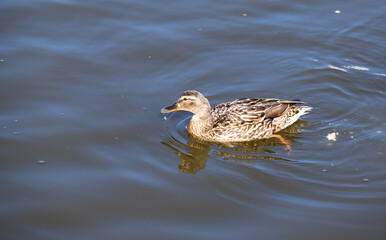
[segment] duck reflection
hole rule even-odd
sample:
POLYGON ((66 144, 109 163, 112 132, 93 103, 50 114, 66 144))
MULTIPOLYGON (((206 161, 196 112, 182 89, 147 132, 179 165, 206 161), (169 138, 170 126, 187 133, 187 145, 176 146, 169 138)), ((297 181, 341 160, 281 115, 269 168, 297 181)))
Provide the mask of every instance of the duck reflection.
MULTIPOLYGON (((193 136, 194 135, 189 135, 189 141, 185 144, 175 138, 170 136, 161 141, 162 144, 172 149, 179 156, 180 160, 178 167, 179 171, 190 174, 195 174, 199 171, 205 168, 206 163, 210 155, 213 155, 222 159, 245 164, 255 164, 257 160, 265 159, 268 160, 277 160, 291 162, 295 162, 286 158, 271 156, 277 152, 266 148, 270 146, 279 146, 283 145, 280 141, 273 139, 264 139, 245 142, 225 143, 216 143, 204 141, 193 136)), ((300 132, 299 128, 308 124, 304 121, 297 121, 297 122, 284 130, 280 132, 285 138, 291 142, 293 142, 298 138, 294 134, 300 132)))
POLYGON ((179 171, 185 173, 194 174, 205 167, 208 158, 208 154, 210 150, 211 143, 203 141, 192 136, 189 136, 190 141, 188 141, 186 145, 176 139, 177 138, 171 137, 165 138, 161 143, 166 146, 174 150, 179 157, 181 162, 178 166, 179 171))

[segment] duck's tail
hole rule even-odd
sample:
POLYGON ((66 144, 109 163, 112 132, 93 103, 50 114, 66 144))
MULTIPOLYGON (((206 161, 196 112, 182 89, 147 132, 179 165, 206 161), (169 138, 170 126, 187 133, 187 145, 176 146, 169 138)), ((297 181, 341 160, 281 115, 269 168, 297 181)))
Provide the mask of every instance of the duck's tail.
POLYGON ((311 108, 313 107, 305 106, 300 106, 302 107, 298 107, 299 111, 299 113, 297 114, 299 117, 306 114, 313 109, 311 108))
POLYGON ((299 107, 294 107, 290 110, 294 110, 293 111, 289 112, 287 116, 286 121, 285 119, 283 123, 281 129, 283 129, 291 125, 297 121, 300 117, 306 114, 311 110, 312 110, 312 107, 306 106, 303 106, 299 107))

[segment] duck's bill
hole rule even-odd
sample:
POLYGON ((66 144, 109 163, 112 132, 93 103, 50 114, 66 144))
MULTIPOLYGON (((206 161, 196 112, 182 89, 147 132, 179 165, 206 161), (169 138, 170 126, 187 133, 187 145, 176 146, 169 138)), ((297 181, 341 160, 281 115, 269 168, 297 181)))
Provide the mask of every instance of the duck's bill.
POLYGON ((182 109, 178 108, 178 107, 176 103, 172 105, 164 108, 162 110, 161 108, 161 113, 169 113, 175 111, 179 111, 182 109))

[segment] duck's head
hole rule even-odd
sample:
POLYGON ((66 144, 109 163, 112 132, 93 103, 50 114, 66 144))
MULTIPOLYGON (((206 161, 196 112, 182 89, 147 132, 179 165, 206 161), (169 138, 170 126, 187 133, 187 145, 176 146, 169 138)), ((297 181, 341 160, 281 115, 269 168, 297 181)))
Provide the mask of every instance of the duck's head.
POLYGON ((194 90, 188 90, 183 93, 180 97, 177 102, 170 106, 166 107, 161 110, 161 113, 169 113, 175 111, 182 111, 180 110, 187 111, 192 112, 192 113, 201 117, 202 116, 204 117, 208 115, 208 112, 210 115, 210 104, 208 100, 199 92, 194 90))

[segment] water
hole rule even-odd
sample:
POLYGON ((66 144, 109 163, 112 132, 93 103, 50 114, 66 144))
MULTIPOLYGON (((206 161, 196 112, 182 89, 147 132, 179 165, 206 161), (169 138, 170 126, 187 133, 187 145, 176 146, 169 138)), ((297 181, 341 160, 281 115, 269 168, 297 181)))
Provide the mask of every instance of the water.
POLYGON ((32 1, 3 1, 0 5, 1 32, 0 43, 0 134, 1 150, 0 239, 304 239, 383 239, 386 234, 386 187, 385 135, 386 131, 385 36, 384 25, 386 8, 382 1, 301 1, 122 1, 59 1, 36 0, 32 1), (208 97, 212 105, 242 97, 274 97, 286 99, 301 99, 314 108, 311 113, 280 134, 292 144, 292 151, 289 155, 277 139, 269 139, 234 145, 204 143, 190 138, 185 129, 191 115, 183 111, 163 116, 159 109, 174 102, 183 91, 188 89, 199 90, 208 97), (334 133, 335 139, 328 140, 327 136, 334 133))

